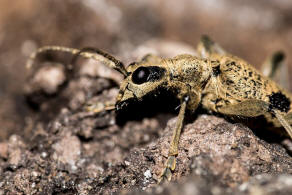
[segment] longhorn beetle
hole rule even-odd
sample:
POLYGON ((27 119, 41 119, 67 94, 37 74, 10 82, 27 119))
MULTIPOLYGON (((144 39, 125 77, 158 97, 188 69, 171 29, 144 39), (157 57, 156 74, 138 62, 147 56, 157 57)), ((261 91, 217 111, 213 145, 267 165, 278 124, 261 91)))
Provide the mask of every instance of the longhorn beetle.
MULTIPOLYGON (((221 47, 206 36, 203 36, 197 48, 199 56, 194 56, 186 54, 164 59, 153 55, 148 55, 144 57, 142 61, 131 64, 125 68, 122 62, 110 55, 98 49, 88 48, 79 50, 71 48, 55 46, 47 46, 40 48, 34 53, 31 56, 27 63, 28 68, 32 66, 36 57, 41 53, 49 51, 59 51, 74 54, 73 63, 79 55, 86 58, 92 58, 102 62, 121 73, 124 77, 115 104, 108 104, 94 111, 99 112, 106 110, 119 110, 124 108, 131 99, 142 100, 143 96, 161 88, 174 93, 181 103, 176 125, 173 131, 173 135, 170 144, 168 156, 165 166, 160 176, 160 181, 164 178, 170 180, 176 165, 176 157, 178 154, 178 145, 186 109, 194 112, 200 103, 207 110, 231 116, 256 117, 262 115, 276 127, 284 127, 291 139, 292 137, 292 110, 291 106, 292 96, 289 92, 283 89, 269 78, 262 74, 249 64, 243 60, 224 51, 221 47)), ((274 55, 270 63, 275 69, 283 58, 283 54, 279 53, 274 55)))

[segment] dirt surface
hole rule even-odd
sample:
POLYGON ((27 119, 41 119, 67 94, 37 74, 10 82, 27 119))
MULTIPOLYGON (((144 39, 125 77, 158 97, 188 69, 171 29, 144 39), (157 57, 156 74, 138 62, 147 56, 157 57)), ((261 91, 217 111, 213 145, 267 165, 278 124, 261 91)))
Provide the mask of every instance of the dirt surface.
POLYGON ((0 194, 110 194, 115 193, 134 194, 292 194, 292 172, 291 141, 271 132, 263 125, 250 128, 246 126, 246 121, 236 122, 222 116, 215 116, 201 109, 193 116, 189 116, 183 131, 180 142, 176 168, 171 183, 165 182, 157 186, 157 180, 166 159, 172 131, 175 125, 178 103, 167 96, 148 100, 132 105, 121 113, 103 112, 97 115, 87 111, 86 106, 98 102, 113 102, 118 92, 118 84, 121 78, 116 72, 108 70, 98 62, 79 59, 72 74, 67 74, 63 66, 72 60, 70 55, 51 53, 44 55, 32 70, 25 69, 25 62, 29 54, 40 46, 51 44, 81 48, 87 46, 101 48, 111 53, 126 64, 138 60, 147 53, 155 53, 162 56, 171 57, 181 53, 196 54, 195 46, 202 34, 208 34, 228 51, 245 59, 259 68, 267 56, 280 49, 284 51, 287 57, 286 63, 291 70, 292 42, 292 5, 289 0, 273 1, 196 1, 155 0, 147 1, 93 1, 89 0, 60 2, 55 0, 13 2, 5 0, 0 2, 1 11, 0 16, 0 194))

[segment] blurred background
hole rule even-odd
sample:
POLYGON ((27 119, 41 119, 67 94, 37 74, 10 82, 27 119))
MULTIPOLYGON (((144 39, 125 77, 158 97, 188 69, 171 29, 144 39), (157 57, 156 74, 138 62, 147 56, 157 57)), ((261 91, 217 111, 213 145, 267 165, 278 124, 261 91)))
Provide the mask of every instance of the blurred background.
POLYGON ((203 33, 210 36, 224 48, 231 53, 243 58, 258 68, 267 56, 278 50, 283 50, 287 56, 287 63, 290 69, 292 61, 292 0, 236 0, 202 0, 143 0, 125 0, 121 1, 107 0, 68 0, 64 1, 52 0, 28 0, 22 1, 0 0, 0 134, 0 141, 13 133, 21 133, 30 111, 27 106, 23 94, 23 85, 28 74, 25 68, 25 63, 30 53, 39 47, 46 45, 59 45, 80 48, 87 46, 97 47, 109 52, 127 64, 135 59, 130 55, 140 46, 149 41, 159 44, 159 40, 172 41, 186 44, 195 47, 203 33))

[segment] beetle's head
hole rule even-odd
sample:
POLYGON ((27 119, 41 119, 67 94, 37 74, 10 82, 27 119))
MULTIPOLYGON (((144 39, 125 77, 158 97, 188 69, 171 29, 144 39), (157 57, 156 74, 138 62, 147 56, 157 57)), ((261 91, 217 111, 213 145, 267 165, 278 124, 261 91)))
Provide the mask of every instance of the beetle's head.
POLYGON ((128 66, 127 69, 128 74, 121 84, 119 93, 117 98, 116 105, 116 111, 121 109, 128 104, 128 102, 132 100, 136 100, 140 101, 146 95, 153 93, 159 89, 157 88, 163 87, 167 82, 166 73, 166 69, 161 64, 157 64, 141 62, 142 63, 133 63, 128 66))

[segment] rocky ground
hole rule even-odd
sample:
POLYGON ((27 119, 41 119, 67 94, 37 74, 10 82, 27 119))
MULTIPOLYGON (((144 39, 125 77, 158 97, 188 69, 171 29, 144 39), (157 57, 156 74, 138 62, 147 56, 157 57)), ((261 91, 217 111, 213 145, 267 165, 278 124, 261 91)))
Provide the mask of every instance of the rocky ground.
POLYGON ((68 1, 64 4, 57 1, 28 1, 19 3, 3 0, 0 5, 5 8, 0 15, 0 188, 0 194, 110 194, 115 193, 132 194, 292 194, 292 172, 291 141, 271 132, 261 123, 255 127, 251 127, 248 121, 236 121, 199 109, 195 116, 188 116, 180 141, 177 165, 171 184, 167 182, 157 185, 157 180, 167 156, 168 148, 177 113, 175 100, 165 101, 165 97, 147 100, 140 104, 130 105, 128 109, 120 113, 112 111, 95 114, 87 111, 86 105, 96 102, 114 101, 118 91, 118 84, 121 78, 118 74, 105 68, 100 63, 89 60, 78 60, 74 73, 69 75, 64 70, 63 65, 70 61, 72 56, 52 53, 43 56, 33 69, 25 69, 24 65, 28 55, 38 47, 47 44, 56 44, 74 47, 95 46, 114 54, 126 64, 139 59, 148 52, 170 57, 180 53, 195 54, 195 46, 201 34, 209 34, 227 50, 255 64, 261 64, 267 55, 279 49, 285 50, 288 58, 286 64, 291 64, 292 44, 291 37, 292 29, 290 23, 292 4, 284 0, 277 3, 270 1, 236 1, 224 1, 217 3, 210 1, 181 1, 124 1, 118 3, 114 1, 68 1))

